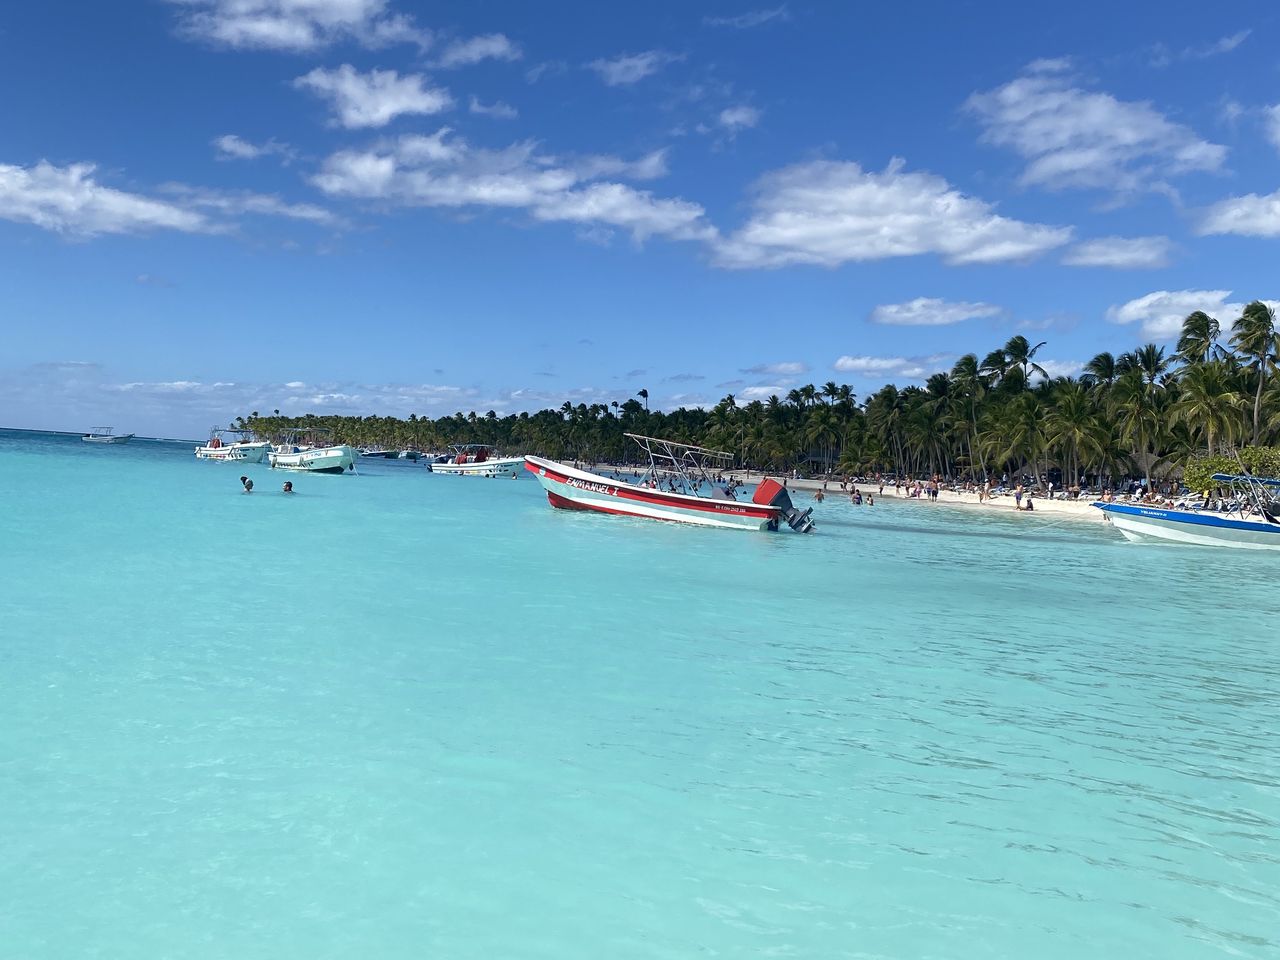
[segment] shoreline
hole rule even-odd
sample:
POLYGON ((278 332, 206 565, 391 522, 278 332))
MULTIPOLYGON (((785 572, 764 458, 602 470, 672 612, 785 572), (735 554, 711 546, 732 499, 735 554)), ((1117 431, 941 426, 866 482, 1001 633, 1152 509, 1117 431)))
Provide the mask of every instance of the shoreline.
MULTIPOLYGON (((1092 500, 1049 500, 1036 495, 1030 516, 1049 516, 1055 518, 1069 518, 1082 521, 1105 522, 1105 513, 1092 507, 1092 500)), ((1029 512, 1015 510, 1013 494, 999 495, 987 501, 979 502, 977 493, 967 493, 943 489, 939 493, 936 505, 1015 514, 1025 517, 1029 512)), ((878 484, 874 482, 852 483, 848 494, 841 492, 838 481, 827 481, 826 496, 847 500, 855 487, 859 489, 865 498, 869 492, 878 499, 893 500, 906 503, 914 502, 923 505, 930 505, 925 496, 917 500, 907 496, 905 485, 896 492, 892 485, 886 484, 883 494, 878 492, 878 484)), ((810 494, 822 488, 824 481, 804 479, 798 480, 787 478, 788 490, 810 494)), ((731 475, 750 483, 752 475, 735 473, 731 475)), ((807 500, 812 501, 812 495, 807 500)))
MULTIPOLYGON (((1065 518, 1089 522, 1105 522, 1106 518, 1103 512, 1092 507, 1093 499, 1069 500, 1048 500, 1040 496, 1034 496, 1034 508, 1031 512, 1015 510, 1013 495, 1007 493, 979 503, 978 494, 940 489, 937 505, 974 510, 1005 512, 1022 516, 1048 516, 1056 519, 1065 518)), ((907 496, 905 485, 896 491, 892 485, 886 485, 883 494, 878 492, 878 484, 871 481, 852 483, 848 493, 841 492, 838 480, 794 479, 771 473, 756 473, 752 471, 731 471, 723 475, 752 485, 767 476, 781 481, 785 478, 788 491, 796 495, 796 505, 802 509, 815 503, 812 494, 826 486, 826 497, 848 502, 853 487, 859 489, 865 498, 869 492, 878 499, 925 505, 930 503, 923 496, 919 501, 907 496)), ((594 470, 606 476, 613 471, 623 469, 632 474, 637 468, 621 468, 606 464, 596 464, 594 470)))

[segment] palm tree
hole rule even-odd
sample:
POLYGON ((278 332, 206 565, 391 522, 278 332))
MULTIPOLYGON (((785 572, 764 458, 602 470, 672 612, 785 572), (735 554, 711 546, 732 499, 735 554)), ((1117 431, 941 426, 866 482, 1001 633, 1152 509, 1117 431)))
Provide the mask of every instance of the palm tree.
POLYGON ((638 391, 636 395, 644 399, 645 405, 645 411, 648 412, 649 406, 648 407, 649 393, 646 389, 643 388, 638 391))
POLYGON ((1249 368, 1256 373, 1257 379, 1253 415, 1253 443, 1258 444, 1261 424, 1261 406, 1267 375, 1275 365, 1277 356, 1276 318, 1274 309, 1261 301, 1253 301, 1245 307, 1240 318, 1234 322, 1231 343, 1242 354, 1250 359, 1249 368))
POLYGON ((1051 447, 1063 449, 1070 456, 1064 457, 1064 475, 1073 482, 1080 477, 1086 456, 1093 457, 1101 452, 1103 427, 1086 386, 1079 382, 1065 378, 1054 387, 1052 404, 1045 418, 1046 443, 1051 447))
POLYGON ((1248 401, 1235 390, 1227 364, 1221 361, 1211 361, 1207 363, 1196 363, 1184 367, 1179 378, 1180 396, 1171 409, 1174 417, 1194 432, 1199 428, 1203 430, 1209 455, 1215 452, 1215 440, 1219 438, 1229 444, 1235 440, 1237 432, 1243 424, 1243 414, 1248 401))
POLYGON ((978 422, 978 407, 985 397, 988 382, 981 371, 976 354, 969 353, 961 357, 954 365, 951 374, 952 382, 967 407, 969 431, 967 441, 969 448, 970 467, 972 468, 973 455, 976 449, 983 479, 987 476, 985 457, 981 447, 977 442, 978 422))
POLYGON ((1187 364, 1203 364, 1216 350, 1216 341, 1220 333, 1220 326, 1217 320, 1202 311, 1194 311, 1183 320, 1180 337, 1176 349, 1177 355, 1187 364))
POLYGON ((1047 371, 1041 366, 1033 362, 1036 355, 1041 348, 1045 346, 1045 340, 1033 346, 1024 336, 1016 335, 1005 344, 1002 351, 1006 358, 1005 376, 1015 369, 1020 370, 1023 384, 1029 384, 1030 373, 1034 372, 1044 377, 1048 376, 1047 371))
POLYGON ((1085 365, 1081 380, 1091 387, 1098 386, 1109 388, 1113 385, 1120 372, 1116 358, 1109 352, 1103 352, 1096 355, 1085 365))

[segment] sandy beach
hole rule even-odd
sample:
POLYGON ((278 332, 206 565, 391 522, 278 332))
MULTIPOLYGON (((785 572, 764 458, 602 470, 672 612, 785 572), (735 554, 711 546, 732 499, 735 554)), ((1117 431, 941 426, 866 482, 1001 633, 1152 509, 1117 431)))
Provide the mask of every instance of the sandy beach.
MULTIPOLYGON (((1034 511, 1016 511, 1013 494, 1003 494, 981 502, 977 494, 943 489, 939 493, 936 505, 923 496, 918 500, 907 496, 908 487, 904 485, 896 490, 892 484, 886 484, 882 494, 876 482, 865 482, 850 484, 850 493, 842 492, 838 481, 825 481, 826 497, 847 498, 855 487, 860 490, 865 498, 869 493, 877 498, 892 499, 914 503, 925 510, 938 505, 1015 513, 1032 518, 1043 515, 1055 519, 1070 518, 1086 521, 1104 522, 1104 514, 1091 506, 1092 499, 1070 500, 1049 500, 1039 496, 1034 497, 1034 511)), ((823 489, 824 481, 813 479, 788 479, 787 486, 795 494, 794 500, 802 506, 818 489, 823 489)), ((733 473, 736 477, 750 484, 760 480, 760 474, 733 473)))

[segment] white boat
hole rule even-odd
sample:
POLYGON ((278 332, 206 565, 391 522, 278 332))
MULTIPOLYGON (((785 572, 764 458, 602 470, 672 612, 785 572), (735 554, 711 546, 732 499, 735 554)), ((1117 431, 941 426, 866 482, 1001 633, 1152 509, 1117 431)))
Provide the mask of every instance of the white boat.
POLYGON ((112 427, 95 428, 92 432, 82 436, 81 441, 102 444, 116 444, 129 442, 136 435, 132 434, 115 435, 112 427))
POLYGON ((378 448, 360 448, 358 451, 360 457, 367 458, 398 459, 400 454, 397 450, 378 448))
POLYGON ((238 429, 216 427, 211 430, 209 442, 195 448, 195 458, 226 462, 251 463, 261 463, 270 447, 269 442, 246 439, 246 432, 238 429))
POLYGON ((730 489, 714 482, 707 465, 728 464, 733 455, 690 445, 627 433, 649 455, 650 469, 634 484, 534 456, 525 457, 527 469, 536 475, 553 507, 725 528, 751 530, 778 530, 782 521, 799 533, 812 531, 811 508, 802 512, 793 506, 785 486, 770 478, 762 481, 749 501, 739 501, 730 489))
POLYGON ((267 455, 271 467, 306 472, 339 474, 353 470, 358 454, 354 448, 346 444, 334 445, 321 442, 322 437, 329 432, 321 429, 287 431, 284 442, 274 446, 267 455))
POLYGON ((449 475, 514 478, 520 475, 525 465, 525 457, 494 457, 492 448, 483 444, 451 445, 451 454, 438 458, 427 465, 429 472, 449 475))
POLYGON ((1126 539, 1135 542, 1159 541, 1260 550, 1280 550, 1280 480, 1241 475, 1215 474, 1212 478, 1231 491, 1236 499, 1231 510, 1221 511, 1165 508, 1135 504, 1098 502, 1094 504, 1126 539))

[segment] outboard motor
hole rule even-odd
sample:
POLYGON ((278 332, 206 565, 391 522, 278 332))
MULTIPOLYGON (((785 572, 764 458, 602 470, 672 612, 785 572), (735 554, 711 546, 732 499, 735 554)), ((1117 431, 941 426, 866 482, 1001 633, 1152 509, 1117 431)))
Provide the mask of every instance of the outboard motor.
POLYGON ((813 531, 814 524, 810 517, 812 508, 801 511, 793 505, 788 492, 784 486, 775 480, 765 477, 758 486, 752 498, 753 503, 780 507, 782 516, 795 532, 806 533, 813 531))

